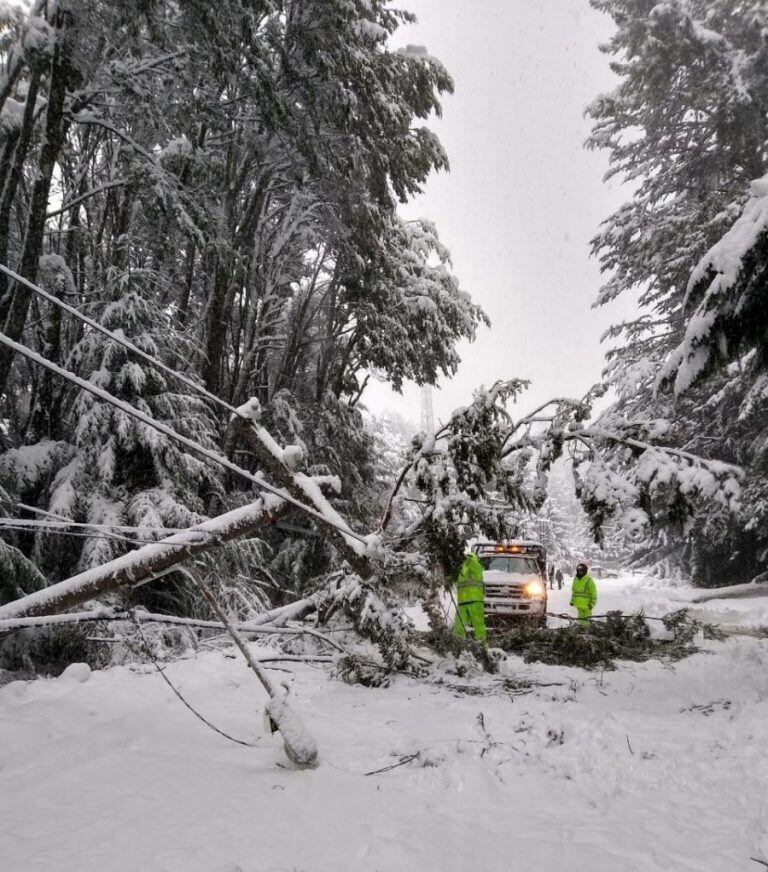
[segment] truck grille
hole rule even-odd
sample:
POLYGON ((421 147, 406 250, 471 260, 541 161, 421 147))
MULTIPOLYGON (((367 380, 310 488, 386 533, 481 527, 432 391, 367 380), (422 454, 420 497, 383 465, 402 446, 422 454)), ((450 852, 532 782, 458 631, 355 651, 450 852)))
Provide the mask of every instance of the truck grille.
POLYGON ((519 599, 526 598, 525 583, 485 583, 485 594, 486 598, 519 599))

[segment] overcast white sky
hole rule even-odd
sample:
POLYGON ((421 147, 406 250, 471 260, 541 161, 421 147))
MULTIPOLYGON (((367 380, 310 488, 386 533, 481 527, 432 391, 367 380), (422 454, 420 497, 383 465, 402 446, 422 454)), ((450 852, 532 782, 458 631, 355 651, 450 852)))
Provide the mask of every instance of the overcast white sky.
MULTIPOLYGON (((451 172, 431 176, 423 196, 404 212, 410 217, 423 216, 436 221, 442 239, 452 252, 454 268, 462 287, 488 312, 493 326, 482 329, 475 344, 461 344, 462 363, 457 376, 433 395, 437 419, 468 402, 475 387, 503 378, 526 377, 534 382, 523 404, 524 408, 552 396, 581 396, 600 376, 605 348, 598 340, 607 326, 632 312, 629 301, 596 311, 590 308, 601 280, 596 261, 590 258, 588 243, 602 221, 629 193, 615 182, 603 184, 607 156, 582 148, 590 126, 582 114, 586 105, 615 84, 607 59, 597 48, 611 33, 610 19, 593 11, 585 0, 402 0, 400 5, 418 14, 419 25, 400 30, 393 44, 420 43, 443 62, 455 80, 455 94, 445 98, 443 119, 432 122, 451 160, 451 172)), ((390 408, 419 423, 419 389, 410 385, 400 397, 382 384, 371 384, 365 402, 374 413, 390 408)))

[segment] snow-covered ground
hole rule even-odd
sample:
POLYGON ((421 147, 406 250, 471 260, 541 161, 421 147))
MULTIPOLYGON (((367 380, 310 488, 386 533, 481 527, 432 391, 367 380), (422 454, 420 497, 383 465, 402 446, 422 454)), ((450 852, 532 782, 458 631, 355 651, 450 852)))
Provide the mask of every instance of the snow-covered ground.
MULTIPOLYGON (((329 679, 323 668, 291 663, 278 676, 291 683, 297 705, 320 746, 321 766, 312 772, 287 769, 278 738, 262 733, 263 692, 241 660, 210 652, 170 665, 167 672, 191 701, 222 729, 258 743, 255 749, 236 745, 209 731, 182 706, 154 671, 120 667, 90 674, 75 669, 57 679, 10 684, 0 690, 0 868, 5 872, 397 872, 412 870, 507 872, 646 872, 651 869, 696 872, 755 872, 768 854, 768 641, 736 636, 672 667, 657 662, 623 665, 617 672, 598 674, 509 660, 501 676, 444 676, 444 683, 398 678, 389 689, 368 689, 329 679), (373 775, 364 774, 399 762, 415 754, 410 763, 373 775)), ((678 607, 688 592, 653 588, 636 579, 601 582, 599 610, 643 606, 650 616, 678 607)), ((768 600, 707 603, 706 614, 746 625, 768 623, 768 600)), ((552 611, 567 611, 567 591, 553 592, 552 611)))

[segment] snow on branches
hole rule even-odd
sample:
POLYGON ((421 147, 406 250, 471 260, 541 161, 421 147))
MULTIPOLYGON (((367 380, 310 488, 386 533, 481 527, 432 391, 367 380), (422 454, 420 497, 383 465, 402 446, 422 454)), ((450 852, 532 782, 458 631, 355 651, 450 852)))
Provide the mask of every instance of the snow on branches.
POLYGON ((768 174, 751 183, 749 199, 735 223, 707 252, 694 269, 689 280, 687 300, 691 307, 683 340, 671 354, 659 373, 659 383, 673 381, 676 395, 685 392, 699 379, 719 364, 733 360, 754 348, 758 354, 750 360, 750 368, 764 370, 768 365, 768 343, 765 338, 764 324, 768 313, 768 283, 765 278, 768 265, 768 174))
MULTIPOLYGON (((640 0, 591 0, 591 5, 613 18, 614 32, 602 47, 620 81, 610 93, 599 96, 587 110, 594 123, 587 147, 606 150, 610 165, 608 175, 629 183, 631 197, 607 218, 591 245, 606 278, 595 303, 600 306, 626 293, 639 302, 638 316, 610 329, 606 337, 621 342, 608 352, 606 379, 616 390, 619 398, 602 417, 610 429, 615 419, 669 421, 668 435, 653 441, 711 461, 720 459, 745 469, 740 523, 733 523, 734 487, 725 493, 718 471, 678 456, 671 474, 663 463, 657 473, 636 482, 651 524, 656 524, 655 502, 678 519, 690 534, 675 537, 682 572, 704 582, 715 566, 714 576, 739 572, 746 579, 758 572, 764 528, 760 482, 764 476, 767 402, 760 380, 766 365, 765 323, 766 319, 765 267, 768 250, 765 141, 768 136, 768 44, 765 39, 766 13, 760 4, 735 4, 727 0, 673 0, 657 3, 640 0), (709 567, 703 578, 696 567, 709 567), (745 524, 753 533, 744 538, 745 524)), ((656 550, 665 562, 673 559, 669 540, 656 550)))
POLYGON ((358 576, 341 573, 332 577, 318 609, 327 615, 332 611, 340 610, 352 622, 355 629, 362 637, 374 643, 381 653, 383 670, 387 672, 408 669, 412 664, 412 653, 408 636, 410 623, 400 606, 391 601, 387 593, 387 587, 381 578, 365 581, 358 576))
POLYGON ((741 472, 738 468, 716 461, 708 461, 664 446, 638 442, 625 432, 609 432, 594 426, 585 435, 591 447, 578 449, 574 455, 574 474, 577 494, 590 519, 596 539, 600 541, 604 524, 609 520, 616 520, 626 537, 636 541, 648 532, 650 526, 677 526, 683 533, 689 529, 697 504, 709 503, 720 506, 724 512, 734 514, 741 508, 741 472))
POLYGON ((597 540, 607 522, 617 523, 630 536, 637 536, 651 526, 684 528, 700 502, 716 503, 727 514, 739 511, 741 470, 735 466, 705 459, 664 443, 668 428, 658 421, 643 424, 615 416, 588 424, 592 401, 601 390, 593 391, 582 400, 557 399, 516 420, 505 405, 517 399, 526 383, 514 379, 477 392, 472 405, 456 411, 434 437, 417 436, 382 522, 385 530, 403 502, 416 501, 421 515, 408 525, 402 523, 387 531, 392 542, 418 540, 425 551, 452 578, 460 565, 467 540, 481 533, 493 539, 515 534, 516 521, 541 507, 547 495, 549 469, 565 453, 572 462, 576 492, 589 517, 597 540))

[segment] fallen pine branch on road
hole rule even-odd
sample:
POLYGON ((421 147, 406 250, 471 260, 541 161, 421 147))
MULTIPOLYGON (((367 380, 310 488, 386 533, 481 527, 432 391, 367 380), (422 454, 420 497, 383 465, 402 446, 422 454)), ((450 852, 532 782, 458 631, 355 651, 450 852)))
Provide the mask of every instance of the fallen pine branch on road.
POLYGON ((574 666, 586 669, 615 669, 615 660, 627 660, 641 662, 649 659, 678 660, 696 653, 699 649, 695 642, 700 633, 706 638, 722 640, 725 636, 715 626, 690 618, 688 610, 684 609, 664 616, 661 620, 671 635, 669 639, 654 638, 644 614, 623 615, 619 612, 608 612, 605 620, 593 620, 587 623, 572 621, 567 627, 539 628, 521 626, 493 638, 491 643, 508 652, 521 655, 526 662, 541 662, 556 665, 574 666))

